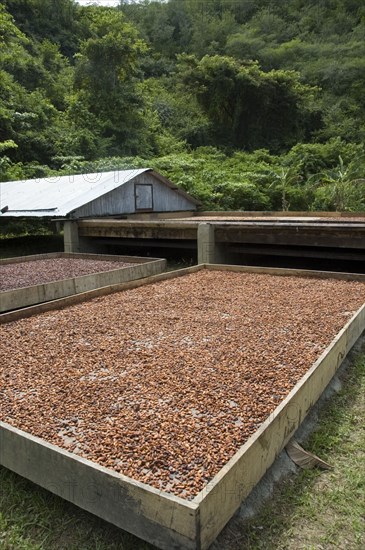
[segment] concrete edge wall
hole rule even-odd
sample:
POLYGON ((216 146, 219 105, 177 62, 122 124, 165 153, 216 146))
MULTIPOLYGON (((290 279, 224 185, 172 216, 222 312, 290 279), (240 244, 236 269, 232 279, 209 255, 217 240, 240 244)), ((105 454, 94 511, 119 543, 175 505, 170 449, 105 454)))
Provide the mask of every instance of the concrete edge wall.
POLYGON ((127 267, 123 267, 111 270, 58 281, 51 282, 33 286, 4 291, 0 293, 0 313, 58 299, 64 297, 86 292, 90 290, 111 285, 119 284, 133 280, 143 278, 161 273, 166 269, 166 260, 162 259, 150 261, 146 259, 142 262, 140 257, 136 263, 132 257, 123 257, 123 261, 138 264, 127 267))
POLYGON ((160 259, 158 258, 135 256, 115 255, 84 253, 62 252, 56 252, 52 253, 48 253, 13 257, 11 258, 0 259, 0 266, 16 263, 20 263, 39 260, 44 260, 58 258, 64 258, 85 259, 105 261, 120 261, 136 263, 143 263, 160 259))
POLYGON ((332 342, 312 367, 296 385, 287 397, 275 410, 252 437, 247 441, 199 495, 192 501, 199 504, 201 527, 201 549, 206 550, 214 540, 244 500, 269 468, 300 425, 311 408, 316 402, 327 386, 348 353, 365 329, 365 303, 360 309, 337 335, 332 342))
POLYGON ((200 211, 202 212, 197 211, 192 214, 194 216, 202 216, 233 217, 264 217, 316 217, 331 218, 336 217, 365 217, 365 212, 345 212, 323 211, 200 211))
POLYGON ((202 217, 206 216, 227 217, 263 217, 320 217, 326 218, 341 217, 361 217, 365 216, 365 212, 341 212, 319 211, 237 211, 203 211, 194 210, 190 211, 153 213, 127 214, 126 217, 129 219, 143 219, 147 220, 160 219, 169 219, 183 217, 202 217))
MULTIPOLYGON (((211 264, 224 263, 229 263, 229 244, 244 242, 259 245, 282 246, 303 245, 321 247, 335 247, 355 249, 363 249, 364 245, 364 224, 343 224, 324 225, 317 222, 306 223, 300 224, 301 233, 297 233, 299 224, 295 221, 278 224, 272 223, 270 227, 266 222, 241 222, 237 225, 224 221, 209 221, 199 222, 197 226, 197 247, 198 263, 207 263, 211 264), (336 232, 332 229, 336 225, 336 232)), ((323 252, 325 258, 327 253, 323 252)), ((187 224, 192 222, 184 222, 187 224)))
POLYGON ((210 264, 205 267, 210 270, 227 271, 264 274, 282 276, 290 276, 305 277, 325 279, 331 278, 341 280, 345 280, 365 282, 365 274, 338 272, 322 271, 299 269, 279 268, 248 266, 221 264, 210 264))
POLYGON ((94 260, 99 261, 107 261, 137 263, 149 263, 153 261, 158 261, 162 258, 156 258, 148 256, 134 256, 124 255, 106 254, 84 253, 73 253, 61 252, 59 257, 65 258, 86 259, 94 260))
MULTIPOLYGON (((133 221, 129 220, 93 219, 85 219, 78 222, 79 229, 88 228, 113 228, 117 227, 128 228, 144 228, 148 229, 155 228, 166 228, 183 229, 189 226, 196 229, 199 224, 212 223, 208 221, 207 222, 195 221, 191 219, 186 221, 178 219, 166 219, 146 220, 142 219, 133 221)), ((88 236, 90 233, 80 232, 81 236, 88 236)), ((99 234, 98 234, 100 236, 104 236, 99 234)))
POLYGON ((184 210, 186 211, 168 212, 137 213, 131 214, 127 214, 126 217, 129 220, 147 220, 170 219, 188 217, 200 214, 195 210, 184 210))
POLYGON ((173 495, 165 493, 100 466, 31 435, 0 421, 0 464, 70 502, 123 529, 165 550, 178 549, 196 550, 198 506, 173 495))

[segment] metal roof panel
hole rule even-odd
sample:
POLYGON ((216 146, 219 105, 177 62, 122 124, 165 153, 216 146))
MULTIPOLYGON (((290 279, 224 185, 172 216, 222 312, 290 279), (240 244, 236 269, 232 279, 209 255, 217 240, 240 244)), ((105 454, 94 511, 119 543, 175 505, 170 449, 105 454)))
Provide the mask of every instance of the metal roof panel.
POLYGON ((65 216, 74 210, 106 194, 129 181, 142 173, 151 170, 148 168, 143 169, 125 170, 116 170, 108 172, 100 172, 88 174, 59 176, 37 179, 6 182, 0 183, 0 208, 8 207, 7 211, 1 215, 10 217, 29 216, 65 216))

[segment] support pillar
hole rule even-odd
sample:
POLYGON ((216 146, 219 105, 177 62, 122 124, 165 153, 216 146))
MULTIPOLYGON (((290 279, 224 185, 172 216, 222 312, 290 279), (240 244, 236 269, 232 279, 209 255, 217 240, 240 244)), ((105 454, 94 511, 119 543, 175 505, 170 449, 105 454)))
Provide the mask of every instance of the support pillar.
POLYGON ((64 222, 64 252, 75 253, 80 252, 80 246, 78 228, 78 224, 77 220, 69 220, 64 222))
POLYGON ((216 263, 215 244, 215 229, 213 224, 207 223, 200 223, 198 226, 197 238, 198 260, 198 264, 208 263, 206 264, 216 263))

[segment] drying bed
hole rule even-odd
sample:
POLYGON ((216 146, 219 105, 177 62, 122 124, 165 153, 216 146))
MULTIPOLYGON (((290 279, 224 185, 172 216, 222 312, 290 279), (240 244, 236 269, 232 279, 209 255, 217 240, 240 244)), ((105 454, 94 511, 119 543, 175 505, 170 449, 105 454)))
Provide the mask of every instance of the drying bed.
POLYGON ((89 254, 51 253, 0 260, 0 313, 87 291, 92 289, 149 276, 162 272, 165 268, 166 264, 165 260, 150 258, 89 254))
POLYGON ((57 281, 95 273, 109 271, 124 267, 130 267, 137 264, 130 262, 124 262, 116 260, 91 259, 73 258, 64 258, 44 258, 33 260, 6 263, 0 265, 0 291, 4 291, 57 281))
MULTIPOLYGON (((364 328, 365 277, 308 273, 305 277, 290 271, 208 266, 155 277, 151 284, 131 283, 127 286, 138 287, 4 324, 1 329, 5 349, 0 351, 7 358, 2 373, 4 388, 1 399, 3 438, 0 458, 5 465, 24 475, 25 464, 13 465, 20 460, 12 439, 27 436, 26 445, 63 458, 72 457, 75 470, 88 465, 94 475, 107 475, 109 482, 124 490, 118 517, 104 504, 74 498, 76 503, 163 548, 207 548, 242 500, 272 462, 331 378, 342 359, 364 328)), ((54 490, 53 472, 47 486, 67 499, 64 489, 54 490)), ((96 492, 104 491, 92 477, 96 492)), ((42 483, 35 473, 25 476, 42 483)))

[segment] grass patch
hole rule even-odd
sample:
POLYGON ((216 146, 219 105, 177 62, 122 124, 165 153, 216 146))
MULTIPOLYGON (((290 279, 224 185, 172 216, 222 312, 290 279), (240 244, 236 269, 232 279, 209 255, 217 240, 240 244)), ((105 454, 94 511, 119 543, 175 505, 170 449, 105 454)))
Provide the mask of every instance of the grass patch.
MULTIPOLYGON (((365 450, 365 429, 363 421, 365 410, 365 348, 357 355, 344 375, 342 390, 322 408, 317 428, 304 447, 318 455, 335 467, 332 471, 325 472, 317 470, 303 471, 287 479, 276 489, 273 497, 253 520, 247 522, 235 517, 218 538, 217 547, 226 550, 287 549, 285 550, 340 549, 364 549, 365 515, 365 450)), ((60 549, 83 550, 152 550, 152 546, 98 519, 3 468, 0 468, 0 548, 7 550, 49 550, 60 549)))
POLYGON ((6 550, 50 550, 59 549, 82 550, 138 550, 147 550, 153 547, 126 533, 44 490, 4 468, 0 468, 0 548, 6 550))

